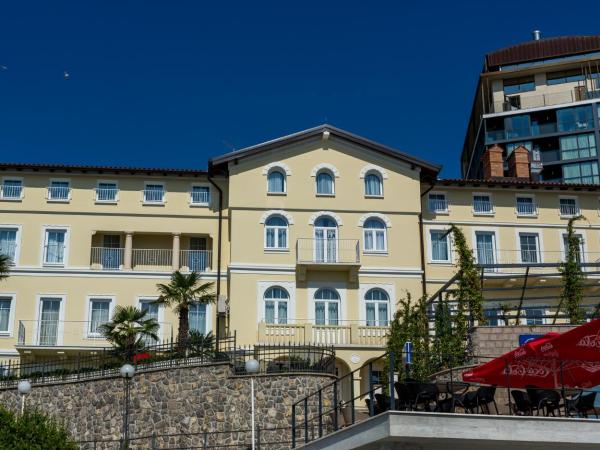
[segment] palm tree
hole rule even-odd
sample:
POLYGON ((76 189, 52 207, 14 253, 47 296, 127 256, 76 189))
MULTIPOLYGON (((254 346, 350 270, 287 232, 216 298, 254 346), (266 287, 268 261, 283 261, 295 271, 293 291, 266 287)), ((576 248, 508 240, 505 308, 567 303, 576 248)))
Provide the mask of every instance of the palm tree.
POLYGON ((8 277, 10 261, 11 261, 10 257, 6 255, 0 254, 0 280, 8 277))
POLYGON ((190 306, 194 304, 209 304, 215 302, 216 297, 212 289, 214 282, 200 283, 200 276, 195 272, 185 275, 179 271, 175 271, 171 276, 171 280, 169 284, 157 284, 157 288, 160 294, 159 298, 155 302, 159 304, 163 304, 167 306, 173 307, 174 312, 178 314, 179 327, 178 328, 178 346, 181 351, 185 346, 189 336, 189 319, 188 317, 190 306))
POLYGON ((158 340, 158 333, 159 325, 155 318, 146 318, 147 311, 131 306, 116 306, 111 322, 103 324, 99 327, 101 333, 115 348, 119 354, 123 355, 126 361, 132 361, 136 352, 143 349, 148 339, 158 340))

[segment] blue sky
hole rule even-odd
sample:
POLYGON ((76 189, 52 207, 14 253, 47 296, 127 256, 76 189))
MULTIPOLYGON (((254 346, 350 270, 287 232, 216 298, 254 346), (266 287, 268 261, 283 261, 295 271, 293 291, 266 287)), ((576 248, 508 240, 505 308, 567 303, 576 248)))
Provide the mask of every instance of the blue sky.
POLYGON ((443 165, 443 177, 459 176, 459 156, 478 74, 485 52, 530 39, 532 29, 539 28, 545 36, 598 33, 598 5, 587 2, 581 11, 566 14, 564 1, 444 2, 353 1, 333 2, 229 2, 127 0, 43 1, 5 1, 0 12, 0 66, 0 112, 0 160, 11 162, 38 162, 204 168, 209 157, 326 122, 443 165))

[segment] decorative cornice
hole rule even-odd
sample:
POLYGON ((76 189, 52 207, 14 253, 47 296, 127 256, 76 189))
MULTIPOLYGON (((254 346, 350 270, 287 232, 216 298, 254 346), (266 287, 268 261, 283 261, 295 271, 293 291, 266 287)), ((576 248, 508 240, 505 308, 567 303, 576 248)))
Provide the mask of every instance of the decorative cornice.
POLYGON ((386 170, 380 167, 375 165, 370 164, 363 167, 360 172, 359 175, 360 178, 364 178, 368 172, 375 171, 379 173, 383 180, 384 179, 388 179, 388 174, 386 170))
POLYGON ((285 172, 286 176, 288 176, 292 175, 292 172, 288 165, 282 162, 273 162, 266 165, 263 169, 262 174, 264 175, 268 175, 268 174, 272 169, 277 168, 281 169, 285 172))
POLYGON ((392 224, 391 220, 385 215, 380 213, 368 213, 361 216, 361 217, 358 222, 358 227, 362 227, 364 226, 364 222, 370 218, 377 218, 381 220, 385 223, 386 227, 389 228, 393 225, 392 224))
POLYGON ((330 211, 320 211, 311 215, 309 221, 309 225, 313 225, 317 218, 321 217, 322 216, 328 216, 334 219, 336 222, 338 226, 342 226, 343 222, 341 218, 335 213, 330 211))
POLYGON ((264 224, 269 217, 273 215, 279 215, 285 217, 289 225, 295 224, 294 223, 293 216, 287 212, 283 210, 268 210, 263 213, 260 219, 260 224, 264 224))

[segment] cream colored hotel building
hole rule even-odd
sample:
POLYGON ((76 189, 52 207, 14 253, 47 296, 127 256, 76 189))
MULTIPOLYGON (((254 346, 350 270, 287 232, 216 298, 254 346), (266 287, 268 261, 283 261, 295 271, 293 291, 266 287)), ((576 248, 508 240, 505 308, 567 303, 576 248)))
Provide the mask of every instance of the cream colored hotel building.
POLYGON ((455 273, 451 238, 444 233, 452 222, 462 227, 480 263, 485 265, 486 296, 491 325, 503 325, 498 316, 502 303, 510 305, 525 291, 527 308, 521 323, 545 323, 544 309, 555 303, 558 291, 555 265, 564 257, 564 235, 568 218, 581 213, 587 218, 576 223, 583 241, 580 258, 590 264, 585 303, 597 304, 598 286, 593 264, 600 258, 599 186, 529 182, 529 163, 525 149, 512 152, 508 177, 494 177, 502 168, 502 149, 492 148, 484 155, 488 180, 438 180, 440 167, 326 124, 212 159, 206 171, 22 164, 0 164, 0 249, 14 260, 9 277, 0 283, 0 359, 52 359, 95 351, 106 344, 95 330, 100 323, 109 319, 116 305, 140 305, 161 323, 161 340, 176 335, 176 317, 172 311, 150 303, 157 297, 156 283, 167 283, 172 270, 199 271, 203 280, 215 282, 219 303, 190 311, 191 326, 204 332, 222 330, 237 331, 238 344, 301 342, 335 345, 341 374, 381 354, 389 321, 399 298, 410 292, 414 298, 434 295, 455 273))

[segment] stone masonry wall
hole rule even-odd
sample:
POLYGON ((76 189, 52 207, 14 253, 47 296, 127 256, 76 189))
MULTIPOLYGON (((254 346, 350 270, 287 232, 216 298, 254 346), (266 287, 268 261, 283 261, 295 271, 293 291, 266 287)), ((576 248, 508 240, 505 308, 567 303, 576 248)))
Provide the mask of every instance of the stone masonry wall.
MULTIPOLYGON (((251 428, 250 377, 233 376, 229 364, 211 366, 174 368, 136 374, 131 382, 130 433, 132 437, 153 434, 196 433, 247 429, 251 428)), ((39 409, 53 416, 66 425, 76 440, 107 439, 120 439, 122 435, 124 396, 124 381, 119 378, 104 379, 40 386, 34 386, 27 398, 27 407, 39 409)), ((324 375, 282 375, 260 375, 255 378, 256 406, 256 426, 262 428, 291 427, 291 404, 332 381, 332 377, 324 375)), ((15 389, 0 391, 0 403, 15 411, 19 408, 19 397, 15 389)), ((157 445, 202 446, 202 435, 194 438, 170 438, 168 443, 159 441, 157 445)), ((210 443, 250 442, 250 433, 224 434, 218 442, 212 437, 210 443)), ((288 430, 269 433, 267 437, 263 431, 262 440, 267 441, 280 440, 290 436, 288 430)), ((140 442, 132 448, 149 448, 149 441, 140 442)), ((285 446, 263 446, 263 448, 290 448, 285 446)), ((98 448, 118 448, 113 445, 98 448)))

